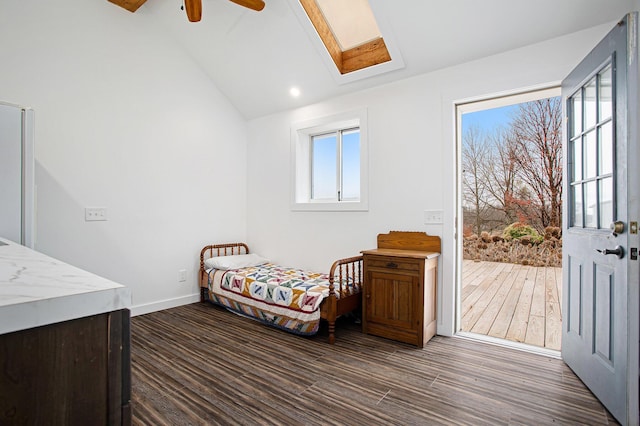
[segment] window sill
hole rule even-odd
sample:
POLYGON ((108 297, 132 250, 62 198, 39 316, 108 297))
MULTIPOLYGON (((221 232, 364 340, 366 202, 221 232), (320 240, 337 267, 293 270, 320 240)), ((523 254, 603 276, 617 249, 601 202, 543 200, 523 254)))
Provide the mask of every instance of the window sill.
POLYGON ((291 211, 368 211, 368 203, 364 202, 318 202, 314 203, 308 202, 310 203, 291 203, 291 211))

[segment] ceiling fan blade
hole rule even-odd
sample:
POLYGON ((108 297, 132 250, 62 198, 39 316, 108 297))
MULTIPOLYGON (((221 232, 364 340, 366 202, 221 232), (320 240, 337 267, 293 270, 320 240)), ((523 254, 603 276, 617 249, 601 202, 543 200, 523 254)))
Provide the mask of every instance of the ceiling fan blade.
POLYGON ((247 8, 257 11, 261 11, 265 6, 265 4, 263 0, 229 0, 232 2, 247 8))
POLYGON ((198 22, 201 20, 202 10, 202 0, 184 0, 185 9, 190 22, 198 22))

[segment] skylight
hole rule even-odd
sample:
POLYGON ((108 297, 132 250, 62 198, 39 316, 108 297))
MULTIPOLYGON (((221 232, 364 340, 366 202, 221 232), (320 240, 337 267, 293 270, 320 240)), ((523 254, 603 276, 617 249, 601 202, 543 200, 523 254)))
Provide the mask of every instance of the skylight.
POLYGON ((339 71, 343 75, 348 73, 391 61, 391 57, 369 4, 367 0, 299 0, 339 71))
POLYGON ((346 2, 343 0, 315 0, 338 43, 343 51, 350 49, 382 37, 374 16, 367 0, 351 0, 346 2))

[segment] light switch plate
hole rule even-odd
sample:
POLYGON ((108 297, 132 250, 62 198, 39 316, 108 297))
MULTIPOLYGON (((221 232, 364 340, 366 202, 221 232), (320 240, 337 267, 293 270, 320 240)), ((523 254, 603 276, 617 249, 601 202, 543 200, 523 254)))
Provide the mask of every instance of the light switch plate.
POLYGON ((85 210, 85 221, 107 221, 107 209, 103 207, 86 207, 85 210))
POLYGON ((427 224, 442 224, 443 222, 443 218, 444 214, 443 210, 425 210, 424 213, 424 223, 427 224))

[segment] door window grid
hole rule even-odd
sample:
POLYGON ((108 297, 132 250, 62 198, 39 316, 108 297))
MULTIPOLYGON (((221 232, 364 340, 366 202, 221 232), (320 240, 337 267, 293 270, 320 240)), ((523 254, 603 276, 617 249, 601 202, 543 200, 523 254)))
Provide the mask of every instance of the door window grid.
POLYGON ((613 60, 608 63, 592 78, 568 100, 570 143, 569 141, 570 193, 571 210, 570 226, 597 229, 607 228, 613 220, 615 212, 613 190, 614 132, 613 89, 613 60))

